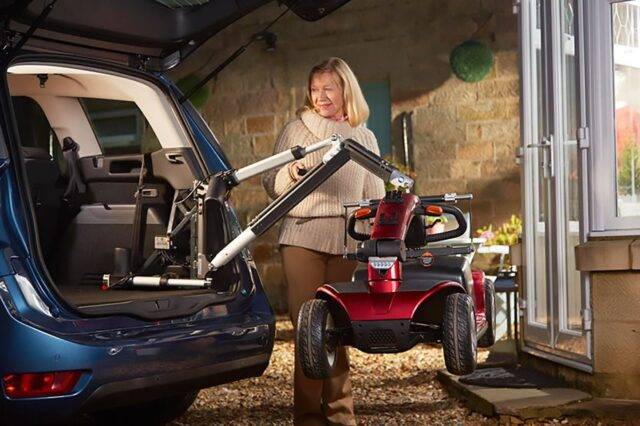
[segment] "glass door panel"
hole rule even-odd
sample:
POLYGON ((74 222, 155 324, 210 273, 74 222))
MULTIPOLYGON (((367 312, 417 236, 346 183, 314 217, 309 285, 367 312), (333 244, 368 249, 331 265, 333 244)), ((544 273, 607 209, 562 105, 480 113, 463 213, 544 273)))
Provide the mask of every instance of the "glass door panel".
POLYGON ((559 163, 563 165, 558 174, 558 204, 562 210, 557 216, 561 233, 560 250, 564 261, 557 272, 559 277, 557 290, 559 303, 558 310, 559 319, 555 347, 579 355, 586 355, 586 346, 582 328, 582 319, 584 304, 583 278, 575 266, 575 247, 581 242, 580 225, 580 171, 578 167, 579 155, 577 136, 579 109, 577 63, 576 58, 577 49, 575 28, 577 0, 564 0, 558 4, 560 20, 558 64, 560 76, 559 81, 561 86, 558 91, 558 97, 563 109, 557 119, 558 125, 562 130, 559 134, 559 163))
POLYGON ((587 348, 582 319, 586 303, 586 280, 575 267, 575 248, 584 238, 581 232, 582 206, 581 154, 577 136, 581 118, 576 28, 578 0, 530 0, 522 3, 525 15, 521 16, 523 55, 528 55, 528 59, 523 59, 523 103, 527 106, 523 110, 524 135, 525 221, 525 320, 523 324, 524 345, 562 357, 580 361, 586 360, 587 348))
POLYGON ((527 128, 524 132, 524 172, 526 208, 524 247, 525 257, 525 296, 528 306, 525 312, 524 337, 529 343, 546 344, 549 340, 549 310, 547 282, 548 244, 547 238, 549 234, 548 211, 549 189, 548 176, 545 170, 546 153, 540 147, 540 143, 547 130, 548 105, 547 103, 545 38, 543 0, 532 0, 523 4, 521 25, 523 37, 523 57, 527 54, 527 60, 523 64, 524 73, 528 76, 529 85, 524 89, 530 99, 527 110, 528 117, 527 128))

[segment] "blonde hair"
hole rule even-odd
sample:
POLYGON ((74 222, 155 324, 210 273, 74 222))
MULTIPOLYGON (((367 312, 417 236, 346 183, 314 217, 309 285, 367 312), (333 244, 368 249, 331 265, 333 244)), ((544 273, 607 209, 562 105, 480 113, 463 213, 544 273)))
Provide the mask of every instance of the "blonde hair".
POLYGON ((356 127, 362 124, 368 119, 370 111, 357 79, 351 69, 345 61, 337 57, 331 57, 312 67, 308 77, 305 105, 302 110, 314 110, 311 94, 311 85, 314 76, 321 73, 330 72, 337 78, 336 80, 343 92, 343 97, 344 107, 348 122, 351 127, 356 127))

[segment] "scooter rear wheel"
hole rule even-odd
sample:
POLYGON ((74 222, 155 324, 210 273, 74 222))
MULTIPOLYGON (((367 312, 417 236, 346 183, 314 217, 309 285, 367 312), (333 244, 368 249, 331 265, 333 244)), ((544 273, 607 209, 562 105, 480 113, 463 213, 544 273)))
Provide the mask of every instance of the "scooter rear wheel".
POLYGON ((323 300, 313 299, 303 303, 298 316, 296 339, 296 350, 303 372, 308 378, 317 379, 325 379, 330 377, 336 365, 337 353, 337 343, 331 334, 334 324, 327 302, 323 300))
POLYGON ((495 339, 496 333, 495 329, 496 325, 496 313, 495 290, 493 282, 491 280, 485 279, 484 284, 485 309, 485 313, 487 324, 487 329, 478 341, 478 346, 483 348, 490 347, 495 343, 495 339))
POLYGON ((448 296, 445 302, 445 309, 443 321, 443 349, 446 368, 451 373, 457 375, 464 375, 469 374, 474 371, 476 367, 477 345, 477 338, 475 320, 475 315, 473 301, 469 295, 460 293, 456 293, 448 296))

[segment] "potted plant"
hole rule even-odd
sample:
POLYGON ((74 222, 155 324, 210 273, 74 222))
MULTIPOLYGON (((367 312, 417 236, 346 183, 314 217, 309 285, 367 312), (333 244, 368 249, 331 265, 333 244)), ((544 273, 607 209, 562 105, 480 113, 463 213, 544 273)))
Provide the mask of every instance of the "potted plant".
POLYGON ((478 228, 475 233, 484 240, 483 245, 478 251, 485 258, 476 258, 476 263, 479 267, 492 275, 497 275, 500 269, 507 269, 520 263, 515 259, 513 247, 519 246, 520 239, 522 232, 522 219, 517 215, 511 215, 510 219, 494 229, 492 224, 478 228))

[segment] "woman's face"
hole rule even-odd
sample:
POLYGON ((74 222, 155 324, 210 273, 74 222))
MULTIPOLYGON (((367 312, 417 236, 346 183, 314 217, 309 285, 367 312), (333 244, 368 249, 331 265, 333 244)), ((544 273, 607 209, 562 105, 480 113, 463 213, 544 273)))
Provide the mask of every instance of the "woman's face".
POLYGON ((345 116, 344 111, 343 90, 337 82, 337 77, 331 72, 316 73, 312 78, 310 88, 311 100, 317 113, 326 118, 331 119, 341 119, 345 116))

